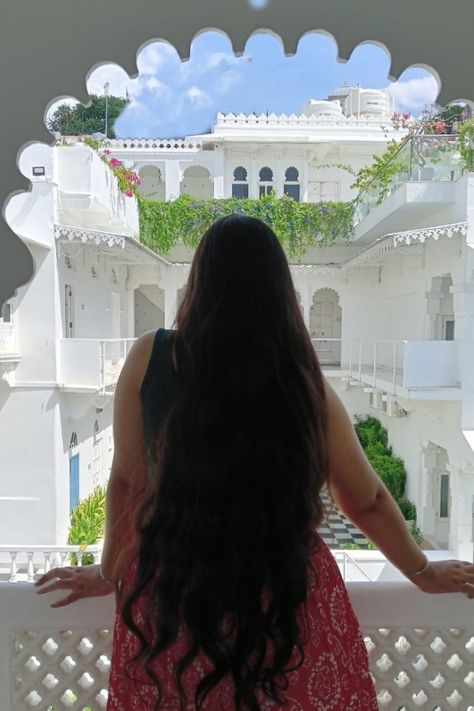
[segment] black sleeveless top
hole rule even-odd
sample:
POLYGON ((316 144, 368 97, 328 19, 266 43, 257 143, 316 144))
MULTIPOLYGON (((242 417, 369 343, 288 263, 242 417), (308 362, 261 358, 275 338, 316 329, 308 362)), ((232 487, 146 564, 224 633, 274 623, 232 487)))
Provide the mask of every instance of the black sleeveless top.
POLYGON ((142 406, 145 444, 148 454, 153 458, 158 430, 177 394, 178 386, 177 374, 174 369, 172 358, 173 331, 161 328, 156 332, 149 362, 140 391, 142 406))

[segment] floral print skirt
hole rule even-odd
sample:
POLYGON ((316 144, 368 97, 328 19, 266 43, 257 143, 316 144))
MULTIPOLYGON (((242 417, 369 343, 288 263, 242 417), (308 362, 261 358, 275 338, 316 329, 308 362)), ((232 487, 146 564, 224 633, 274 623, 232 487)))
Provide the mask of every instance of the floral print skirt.
MULTIPOLYGON (((307 602, 308 640, 304 648, 304 661, 298 669, 288 674, 289 688, 285 693, 288 703, 282 707, 262 694, 258 697, 262 711, 376 711, 378 707, 371 677, 368 668, 368 657, 357 621, 335 559, 321 539, 313 557, 313 566, 318 575, 311 574, 307 602)), ((141 681, 135 665, 131 674, 127 674, 126 665, 138 650, 138 643, 117 612, 116 616, 107 711, 145 711, 157 708, 161 711, 179 711, 180 707, 173 672, 175 661, 182 655, 186 645, 184 638, 180 639, 154 661, 153 670, 159 679, 161 687, 161 704, 156 708, 157 693, 156 688, 144 673, 141 681)), ((196 658, 182 676, 187 699, 186 711, 194 711, 194 691, 198 682, 212 668, 206 657, 202 655, 196 658)), ((202 707, 203 711, 234 711, 233 689, 231 679, 224 679, 210 692, 202 707)), ((136 623, 144 622, 144 611, 137 604, 136 623)), ((129 575, 129 580, 125 581, 126 588, 131 582, 133 575, 129 575)))

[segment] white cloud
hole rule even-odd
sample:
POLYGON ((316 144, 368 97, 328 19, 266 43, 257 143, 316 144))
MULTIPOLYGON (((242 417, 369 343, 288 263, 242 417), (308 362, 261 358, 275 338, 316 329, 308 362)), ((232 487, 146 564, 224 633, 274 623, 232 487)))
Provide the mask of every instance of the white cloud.
POLYGON ((215 52, 208 55, 206 60, 204 64, 206 69, 214 69, 222 64, 228 66, 236 64, 239 60, 233 53, 219 52, 215 52))
POLYGON ((395 96, 395 101, 399 110, 405 110, 415 114, 423 109, 426 105, 430 105, 435 102, 439 92, 438 85, 433 75, 429 75, 421 78, 416 78, 405 81, 400 80, 390 85, 388 90, 395 96))
POLYGON ((176 50, 168 44, 163 42, 156 42, 148 45, 138 54, 137 61, 138 70, 141 75, 145 74, 152 75, 156 73, 161 67, 171 60, 179 58, 178 57, 176 50))
POLYGON ((154 75, 146 78, 145 82, 144 82, 147 89, 155 94, 169 94, 170 90, 168 86, 163 82, 157 79, 154 75))
POLYGON ((202 108, 206 106, 209 106, 213 103, 211 97, 204 91, 195 85, 192 85, 186 92, 186 97, 197 107, 202 108))

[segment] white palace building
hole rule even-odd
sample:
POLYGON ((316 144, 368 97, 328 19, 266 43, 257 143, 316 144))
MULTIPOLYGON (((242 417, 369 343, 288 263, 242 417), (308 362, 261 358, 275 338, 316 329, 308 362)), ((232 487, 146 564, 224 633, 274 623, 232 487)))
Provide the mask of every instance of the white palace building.
MULTIPOLYGON (((147 330, 172 325, 193 256, 183 245, 162 256, 140 244, 136 199, 122 195, 110 170, 91 147, 71 138, 63 145, 30 144, 19 155, 19 169, 31 182, 31 192, 13 196, 6 209, 6 220, 27 244, 35 260, 35 276, 2 309, 0 324, 0 543, 12 547, 65 545, 71 507, 108 478, 112 454, 112 401, 118 374, 133 340, 147 330)), ((412 161, 409 171, 396 177, 387 197, 378 206, 369 190, 359 196, 353 238, 324 248, 314 248, 291 269, 305 319, 323 367, 351 414, 374 414, 387 427, 393 452, 404 459, 408 473, 407 496, 417 504, 418 525, 429 542, 465 559, 473 561, 474 435, 474 174, 463 174, 455 149, 442 151, 437 161, 412 161)), ((210 133, 179 140, 123 139, 110 141, 111 154, 139 173, 142 193, 157 200, 172 200, 185 193, 199 198, 258 197, 271 191, 307 202, 351 200, 353 177, 341 164, 358 170, 406 132, 394 129, 389 96, 385 92, 342 87, 325 101, 310 100, 297 115, 219 115, 210 133)))

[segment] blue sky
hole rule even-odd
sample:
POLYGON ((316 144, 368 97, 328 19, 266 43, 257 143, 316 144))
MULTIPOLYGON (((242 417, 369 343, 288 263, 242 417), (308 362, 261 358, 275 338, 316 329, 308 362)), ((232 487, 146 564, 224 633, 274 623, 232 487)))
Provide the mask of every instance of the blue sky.
POLYGON ((388 79, 389 58, 383 50, 375 45, 367 44, 355 48, 347 64, 338 62, 336 44, 330 37, 314 33, 301 38, 295 57, 284 57, 280 40, 268 34, 259 34, 249 38, 243 57, 234 57, 228 38, 216 32, 207 32, 198 36, 192 43, 190 61, 182 63, 173 47, 163 42, 149 44, 139 54, 137 60, 139 76, 132 80, 118 65, 103 65, 90 72, 87 84, 90 93, 103 93, 103 85, 109 81, 110 93, 123 96, 128 91, 132 101, 115 125, 118 137, 178 137, 207 131, 213 122, 217 112, 254 112, 297 113, 309 98, 324 98, 343 83, 373 88, 384 88, 392 84, 397 110, 418 114, 425 107, 436 100, 437 83, 429 72, 421 68, 408 68, 393 85, 388 79))

